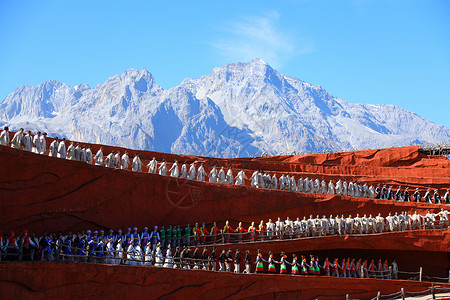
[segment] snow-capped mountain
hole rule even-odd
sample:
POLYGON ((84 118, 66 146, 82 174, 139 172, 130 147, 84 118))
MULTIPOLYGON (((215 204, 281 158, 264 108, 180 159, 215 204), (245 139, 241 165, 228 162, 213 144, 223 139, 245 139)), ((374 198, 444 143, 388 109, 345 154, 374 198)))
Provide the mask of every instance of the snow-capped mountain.
POLYGON ((187 78, 179 86, 165 90, 158 86, 151 74, 144 69, 140 71, 131 69, 110 78, 104 83, 92 88, 85 84, 72 87, 56 81, 48 81, 36 87, 21 86, 0 103, 0 126, 8 125, 13 129, 21 128, 45 131, 52 136, 63 136, 70 139, 166 152, 225 157, 248 156, 266 153, 317 151, 326 149, 335 150, 375 148, 450 141, 450 128, 439 125, 398 107, 390 105, 353 104, 329 94, 322 88, 279 73, 261 60, 256 59, 248 63, 235 63, 213 69, 209 75, 196 79, 187 78))

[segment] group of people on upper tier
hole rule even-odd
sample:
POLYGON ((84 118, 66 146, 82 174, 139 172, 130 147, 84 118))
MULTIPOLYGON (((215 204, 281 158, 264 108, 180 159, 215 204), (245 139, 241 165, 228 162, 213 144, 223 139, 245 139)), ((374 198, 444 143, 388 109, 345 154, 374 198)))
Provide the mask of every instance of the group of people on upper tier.
MULTIPOLYGON (((227 221, 222 232, 224 242, 237 241, 237 242, 252 241, 271 239, 287 239, 307 237, 335 235, 358 234, 370 234, 388 232, 399 232, 407 230, 434 229, 438 228, 441 229, 449 228, 449 212, 441 208, 440 213, 433 213, 429 210, 425 215, 418 214, 416 210, 414 214, 408 214, 405 212, 390 214, 383 218, 380 213, 376 217, 371 214, 361 216, 357 213, 355 217, 340 215, 334 217, 331 215, 328 217, 324 215, 321 218, 318 214, 315 218, 311 214, 308 220, 306 216, 301 220, 298 216, 294 221, 288 216, 284 221, 279 217, 274 223, 271 218, 266 224, 263 220, 256 227, 254 222, 247 228, 242 227, 242 221, 234 230, 227 221)), ((206 236, 203 228, 196 225, 194 230, 197 243, 201 245, 206 236)))
MULTIPOLYGON (((149 173, 201 181, 206 181, 207 176, 209 182, 227 184, 244 185, 249 179, 251 187, 269 189, 275 189, 305 193, 337 194, 347 196, 413 202, 422 202, 440 204, 450 204, 450 192, 447 188, 442 198, 437 188, 433 192, 428 188, 422 197, 418 187, 411 195, 409 187, 403 188, 399 185, 396 190, 391 186, 378 184, 376 187, 351 179, 349 181, 338 179, 335 183, 332 179, 327 183, 324 178, 302 177, 297 180, 293 174, 283 173, 278 177, 277 173, 271 174, 262 170, 255 170, 249 178, 242 168, 235 177, 232 169, 214 166, 207 172, 202 162, 198 167, 196 162, 189 163, 185 162, 179 167, 177 159, 170 165, 163 159, 160 163, 154 158, 146 165, 149 173)), ((71 141, 67 147, 65 138, 60 140, 57 136, 51 143, 48 149, 48 156, 81 161, 101 166, 135 171, 142 172, 144 166, 137 152, 131 160, 128 152, 113 151, 105 156, 102 146, 94 155, 91 146, 82 145, 71 141)), ((16 134, 10 142, 8 127, 5 128, 0 135, 0 145, 8 146, 36 153, 43 154, 47 153, 46 133, 37 132, 33 137, 30 130, 26 135, 22 127, 16 134)))

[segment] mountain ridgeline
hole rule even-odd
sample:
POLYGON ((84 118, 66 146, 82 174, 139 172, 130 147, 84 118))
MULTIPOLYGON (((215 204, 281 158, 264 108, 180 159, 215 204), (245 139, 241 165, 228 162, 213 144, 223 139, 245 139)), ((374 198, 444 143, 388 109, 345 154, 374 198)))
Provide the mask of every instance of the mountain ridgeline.
POLYGON ((413 113, 392 105, 353 104, 329 94, 321 87, 281 74, 258 58, 248 63, 235 63, 213 69, 209 75, 197 79, 187 78, 178 86, 168 89, 162 89, 147 70, 130 69, 119 75, 114 76, 92 89, 84 83, 73 87, 57 81, 47 81, 35 87, 21 86, 3 100, 0 104, 0 126, 9 125, 11 129, 25 128, 34 131, 46 131, 51 136, 57 136, 89 143, 100 143, 138 149, 194 155, 225 157, 240 157, 258 155, 264 152, 271 154, 297 152, 314 152, 324 150, 368 149, 450 141, 450 128, 436 124, 413 113))

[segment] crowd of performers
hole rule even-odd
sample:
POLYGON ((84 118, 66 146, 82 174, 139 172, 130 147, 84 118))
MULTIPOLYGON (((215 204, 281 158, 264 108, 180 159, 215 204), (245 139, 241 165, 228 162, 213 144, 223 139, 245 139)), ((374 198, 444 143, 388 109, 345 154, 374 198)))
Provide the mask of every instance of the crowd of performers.
MULTIPOLYGON (((275 174, 261 170, 255 170, 249 178, 242 168, 235 177, 231 168, 226 169, 214 166, 207 172, 201 162, 198 167, 196 162, 189 163, 185 162, 179 167, 177 159, 170 164, 164 160, 159 163, 154 157, 146 166, 149 173, 201 181, 206 181, 207 176, 209 182, 226 184, 245 185, 246 180, 250 180, 251 186, 258 188, 286 190, 307 193, 335 194, 347 196, 415 202, 422 202, 440 204, 450 204, 450 193, 448 188, 442 198, 437 189, 433 192, 428 188, 423 196, 417 187, 412 195, 407 186, 404 190, 400 185, 395 191, 394 186, 380 185, 374 186, 351 179, 349 181, 340 179, 336 181, 331 180, 327 183, 323 178, 302 177, 297 180, 293 174, 284 173, 279 177, 275 174)), ((47 150, 46 133, 38 132, 33 136, 30 130, 26 135, 21 127, 10 142, 8 127, 5 127, 0 136, 0 145, 9 146, 14 148, 55 157, 81 161, 102 166, 142 172, 144 166, 137 152, 131 161, 127 150, 122 154, 118 151, 113 151, 105 156, 102 147, 93 155, 92 146, 71 142, 67 145, 65 139, 54 138, 47 150)))
POLYGON ((76 255, 72 248, 77 248, 84 253, 90 249, 102 253, 109 251, 108 244, 115 250, 122 249, 127 250, 130 246, 137 245, 143 248, 149 246, 153 251, 158 244, 164 249, 170 245, 177 247, 212 244, 253 242, 258 241, 284 239, 290 239, 334 235, 359 234, 370 234, 411 230, 449 228, 448 211, 441 208, 440 212, 435 214, 428 211, 426 215, 421 215, 416 212, 410 215, 405 212, 390 214, 383 218, 380 213, 375 217, 357 214, 356 217, 348 216, 314 217, 292 220, 288 216, 284 221, 279 217, 275 223, 270 218, 268 222, 261 221, 257 228, 253 221, 248 228, 244 228, 241 221, 234 229, 227 220, 221 229, 214 223, 209 231, 204 221, 201 226, 197 223, 193 227, 188 224, 183 228, 179 225, 175 226, 170 225, 166 228, 155 226, 151 232, 146 226, 141 232, 137 227, 127 229, 124 234, 121 229, 115 231, 111 229, 107 235, 103 230, 91 232, 91 230, 76 232, 70 231, 66 234, 60 233, 45 233, 39 237, 33 231, 30 236, 26 229, 17 237, 14 232, 0 234, 0 252, 3 259, 12 260, 52 260, 61 253, 69 255, 76 255))
MULTIPOLYGON (((277 261, 270 251, 265 259, 259 249, 253 263, 249 249, 245 253, 243 258, 237 248, 233 256, 231 248, 227 252, 224 248, 218 256, 214 246, 209 254, 206 246, 200 254, 199 246, 176 246, 173 254, 171 244, 167 245, 164 256, 161 244, 154 234, 150 236, 148 241, 127 240, 124 236, 126 242, 122 244, 120 236, 118 241, 114 242, 112 237, 99 237, 86 235, 81 238, 76 247, 72 245, 72 238, 60 234, 55 239, 51 233, 38 239, 33 233, 30 237, 25 229, 20 237, 21 251, 20 257, 22 261, 33 261, 37 260, 48 261, 86 262, 164 267, 170 268, 199 269, 217 271, 223 271, 241 273, 241 261, 244 265, 243 273, 274 273, 299 275, 321 275, 341 277, 390 278, 397 279, 398 267, 394 260, 390 270, 387 260, 375 262, 375 260, 348 258, 328 260, 328 256, 321 265, 318 257, 311 255, 308 262, 306 256, 302 256, 298 259, 297 254, 293 254, 291 259, 283 252, 277 261)), ((9 261, 17 260, 20 254, 12 255, 14 252, 4 251, 0 257, 9 261)), ((9 239, 14 239, 14 232, 9 239)))

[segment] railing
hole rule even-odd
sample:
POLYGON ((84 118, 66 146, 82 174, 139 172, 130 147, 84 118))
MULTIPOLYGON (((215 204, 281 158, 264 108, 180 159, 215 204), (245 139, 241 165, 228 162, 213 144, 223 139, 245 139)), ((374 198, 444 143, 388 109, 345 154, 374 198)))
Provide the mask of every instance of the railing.
MULTIPOLYGON (((370 299, 372 300, 389 299, 405 299, 405 297, 413 297, 431 295, 432 299, 436 299, 436 295, 439 294, 446 293, 450 292, 450 288, 435 287, 432 283, 431 287, 425 290, 416 292, 412 291, 407 291, 403 288, 398 292, 396 292, 391 294, 381 295, 381 292, 378 292, 376 297, 372 298, 370 299)), ((351 298, 349 294, 346 295, 346 300, 359 300, 356 298, 351 298)))
MULTIPOLYGON (((329 227, 316 226, 310 230, 292 231, 281 230, 275 231, 261 230, 241 232, 227 232, 223 230, 216 234, 197 235, 183 236, 185 237, 165 239, 161 241, 162 248, 166 248, 170 244, 174 248, 178 246, 210 246, 236 243, 241 244, 245 244, 257 242, 291 241, 307 240, 308 239, 327 236, 346 236, 350 235, 361 236, 374 236, 387 233, 404 232, 406 231, 386 231, 378 232, 366 233, 356 232, 339 234, 335 228, 325 231, 323 228, 329 229, 329 227)), ((407 231, 427 230, 425 228, 413 229, 408 229, 407 231)), ((448 228, 440 228, 437 227, 429 230, 445 230, 448 228)), ((11 255, 9 254, 3 253, 2 255, 11 255)), ((343 232, 347 232, 344 228, 343 232)))
MULTIPOLYGON (((346 235, 370 236, 388 233, 423 230, 445 230, 448 228, 438 228, 441 226, 437 224, 434 228, 431 226, 423 226, 417 229, 417 227, 406 230, 390 231, 382 231, 370 230, 372 233, 362 233, 362 231, 349 233, 346 228, 343 229, 341 235, 334 226, 330 231, 330 227, 316 226, 307 230, 303 229, 299 230, 292 229, 292 231, 280 230, 276 231, 261 230, 241 232, 236 232, 234 229, 233 232, 227 232, 223 230, 216 234, 196 235, 190 235, 189 237, 173 238, 164 240, 165 245, 171 244, 173 246, 188 245, 186 246, 203 245, 216 245, 232 243, 246 243, 270 241, 283 240, 297 240, 304 239, 327 236, 346 235)), ((433 222, 440 224, 440 220, 433 222)))
MULTIPOLYGON (((127 252, 125 249, 117 250, 97 250, 65 246, 59 246, 54 249, 54 253, 48 253, 44 248, 41 259, 44 261, 63 261, 67 262, 119 264, 122 265, 136 265, 185 269, 196 269, 211 270, 215 271, 217 264, 222 271, 229 270, 232 262, 234 266, 234 259, 225 261, 221 261, 217 258, 213 261, 209 255, 207 259, 200 258, 196 259, 189 257, 166 257, 161 254, 157 255, 155 251, 148 245, 144 250, 127 252), (71 249, 71 254, 64 253, 62 249, 71 249), (72 254, 80 251, 84 252, 84 254, 72 254)), ((394 271, 390 265, 389 270, 378 270, 372 271, 362 267, 358 271, 360 272, 345 270, 347 277, 385 279, 398 279, 398 274, 416 275, 411 277, 406 278, 406 280, 423 281, 428 281, 432 282, 441 281, 450 283, 450 270, 447 278, 441 277, 429 276, 423 273, 422 267, 420 267, 418 272, 394 271), (347 275, 351 273, 355 276, 347 275)), ((2 253, 1 256, 8 257, 16 257, 16 261, 21 259, 22 248, 18 248, 16 253, 2 253)), ((273 264, 281 265, 281 262, 273 262, 273 264)), ((250 262, 249 265, 256 265, 256 262, 250 262)), ((338 274, 342 274, 340 267, 338 274)), ((287 266, 292 264, 286 261, 287 266)), ((325 272, 322 266, 318 267, 325 272)), ((267 265, 267 261, 263 262, 267 265)))
POLYGON ((430 155, 434 155, 443 156, 450 155, 450 143, 442 143, 444 144, 430 145, 431 144, 421 145, 419 148, 419 150, 423 153, 430 155))
MULTIPOLYGON (((61 253, 61 249, 56 249, 55 261, 82 263, 115 264, 126 266, 131 265, 147 267, 160 267, 182 269, 187 269, 213 271, 223 271, 232 272, 232 264, 235 266, 234 260, 218 261, 220 260, 205 259, 196 259, 189 257, 166 257, 162 255, 158 255, 154 252, 142 251, 134 252, 129 252, 121 250, 97 251, 74 247, 69 247, 73 252, 82 251, 86 253, 82 255, 70 254, 61 253)), ((390 266, 389 270, 377 271, 371 271, 361 267, 360 274, 360 278, 389 279, 393 279, 394 273, 418 275, 413 277, 408 278, 408 280, 417 280, 422 281, 425 277, 429 281, 434 280, 442 280, 450 283, 450 271, 448 278, 434 277, 423 274, 421 266, 419 272, 408 272, 400 271, 394 272, 390 266), (370 275, 367 278, 366 274, 370 275)), ((437 294, 450 292, 450 288, 436 287, 433 283, 430 288, 422 291, 406 291, 403 287, 399 292, 383 295, 379 292, 371 300, 388 299, 404 299, 407 297, 431 295, 434 300, 437 294)), ((242 262, 246 265, 246 269, 243 273, 251 273, 251 266, 255 266, 255 262, 248 263, 242 262)), ((19 256, 19 252, 15 254, 11 253, 1 254, 4 256, 19 256)), ((344 299, 350 299, 357 300, 357 298, 352 298, 351 294, 347 294, 344 299)), ((275 275, 282 275, 293 276, 287 274, 272 274, 275 275)), ((317 276, 317 274, 304 274, 309 275, 317 276)), ((280 265, 279 261, 274 263, 280 265)))

